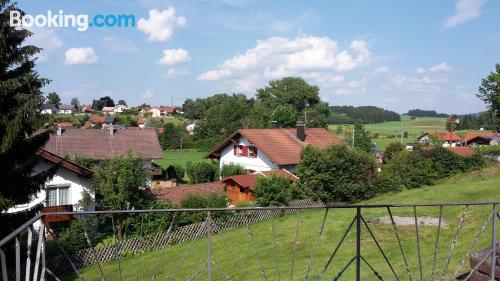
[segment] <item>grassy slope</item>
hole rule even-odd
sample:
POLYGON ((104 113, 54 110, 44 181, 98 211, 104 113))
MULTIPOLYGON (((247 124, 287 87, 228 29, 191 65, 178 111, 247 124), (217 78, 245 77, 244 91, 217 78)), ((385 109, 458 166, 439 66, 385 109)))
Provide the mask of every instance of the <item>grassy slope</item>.
MULTIPOLYGON (((279 273, 281 279, 291 279, 293 249, 295 244, 295 253, 294 280, 302 279, 318 233, 324 210, 314 210, 278 218, 274 221, 276 242, 273 247, 273 220, 251 224, 252 238, 247 234, 247 229, 243 227, 213 235, 212 255, 214 264, 213 271, 213 280, 226 280, 219 269, 223 269, 232 280, 262 280, 261 265, 271 280, 277 279, 279 273), (298 218, 299 225, 296 243, 294 237, 298 218)), ((497 166, 480 171, 458 176, 448 179, 434 186, 392 194, 384 195, 362 203, 370 204, 383 203, 453 202, 460 201, 500 201, 500 170, 497 166)), ((207 269, 201 267, 207 258, 207 239, 197 239, 193 244, 187 243, 177 245, 162 251, 148 252, 140 256, 139 280, 150 280, 156 262, 161 259, 160 268, 157 280, 167 280, 168 276, 173 275, 172 280, 186 280, 202 269, 192 280, 206 280, 207 269)), ((329 211, 326 222, 324 232, 320 239, 311 267, 310 280, 317 280, 319 274, 346 228, 353 218, 354 210, 335 209, 329 211)), ((449 272, 454 272, 470 246, 471 242, 488 215, 491 206, 485 207, 470 207, 449 268, 449 272)), ((463 207, 445 207, 443 214, 447 226, 442 228, 436 269, 437 279, 441 276, 448 253, 463 207)), ((398 275, 403 280, 407 279, 397 242, 390 226, 369 223, 384 250, 393 264, 398 275)), ((433 252, 436 234, 436 226, 419 226, 424 277, 430 277, 433 252)), ((362 254, 381 274, 385 280, 394 280, 375 245, 363 227, 362 232, 362 254)), ((398 226, 414 281, 418 279, 418 261, 414 226, 398 226)), ((348 235, 347 239, 323 277, 330 281, 355 253, 355 230, 348 235)), ((129 257, 121 260, 124 281, 135 279, 137 258, 129 257)), ((111 262, 102 266, 108 280, 119 280, 117 262, 111 262)), ((365 209, 362 214, 369 221, 388 214, 386 209, 365 209)), ((99 280, 98 270, 95 265, 84 270, 85 280, 99 280)), ((419 215, 438 216, 438 207, 419 207, 417 211, 419 215)), ((476 249, 482 249, 489 243, 491 236, 489 226, 477 245, 476 249)), ((402 208, 393 208, 393 214, 411 216, 414 209, 402 208)), ((362 280, 375 280, 366 265, 362 265, 362 280)), ((342 280, 353 280, 354 268, 352 265, 345 273, 342 280)), ((71 277, 66 280, 78 280, 71 277)))
POLYGON ((164 152, 164 158, 160 160, 155 160, 155 164, 156 163, 165 168, 171 165, 177 164, 184 165, 189 161, 198 162, 202 161, 206 161, 210 162, 211 160, 202 158, 208 153, 204 151, 200 151, 193 149, 185 149, 183 150, 168 150, 164 152))

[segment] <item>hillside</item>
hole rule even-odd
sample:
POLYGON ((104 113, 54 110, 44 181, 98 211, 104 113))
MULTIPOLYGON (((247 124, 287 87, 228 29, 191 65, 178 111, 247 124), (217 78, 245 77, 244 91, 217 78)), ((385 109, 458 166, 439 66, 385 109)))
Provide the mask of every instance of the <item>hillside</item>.
MULTIPOLYGON (((307 211, 253 224, 249 228, 243 227, 212 235, 213 280, 263 280, 261 268, 270 279, 277 279, 278 275, 287 279, 303 279, 312 252, 316 252, 313 259, 310 274, 310 280, 318 280, 319 275, 345 230, 353 218, 356 210, 346 209, 333 209, 328 213, 323 234, 320 238, 316 249, 315 243, 325 210, 307 211), (252 237, 248 236, 248 231, 252 233, 252 237)), ((459 202, 500 201, 500 167, 496 166, 479 171, 453 177, 433 186, 404 191, 397 194, 387 194, 362 203, 367 204, 384 203, 459 202)), ((150 280, 157 262, 160 261, 160 270, 156 278, 163 280, 170 276, 174 280, 186 280, 191 276, 195 280, 206 280, 207 239, 197 239, 193 244, 188 242, 155 252, 148 252, 137 257, 131 256, 121 259, 122 276, 124 280, 134 279, 139 262, 138 273, 140 280, 150 280)), ((379 218, 387 215, 387 210, 383 209, 363 209, 362 213, 394 267, 398 276, 406 280, 404 266, 392 226, 373 223, 379 218)), ((472 241, 491 210, 491 206, 470 206, 449 267, 448 274, 453 273, 469 248, 472 241)), ((463 210, 463 206, 444 207, 443 214, 444 224, 442 228, 437 259, 436 276, 441 277, 451 243, 463 210)), ((390 271, 367 232, 366 228, 362 228, 362 254, 385 280, 393 280, 390 271)), ((424 278, 428 279, 431 273, 433 252, 436 235, 436 226, 421 226, 419 228, 424 278)), ((398 226, 404 250, 414 279, 418 276, 418 259, 414 225, 398 226)), ((339 251, 323 279, 331 280, 350 259, 355 254, 355 227, 339 251)), ((119 280, 117 261, 102 265, 105 276, 114 280, 119 280)), ((438 217, 439 207, 417 207, 418 216, 438 217)), ((100 280, 97 267, 93 266, 83 270, 85 280, 100 280)), ((490 226, 480 238, 475 249, 481 249, 487 246, 491 238, 490 226)), ((413 215, 413 208, 393 208, 393 215, 408 216, 413 215)), ((362 280, 375 280, 368 267, 362 264, 362 280)), ((343 280, 353 280, 354 268, 352 265, 343 276, 343 280)), ((66 280, 77 280, 76 276, 67 276, 66 280)), ((469 267, 466 263, 463 272, 469 267)))

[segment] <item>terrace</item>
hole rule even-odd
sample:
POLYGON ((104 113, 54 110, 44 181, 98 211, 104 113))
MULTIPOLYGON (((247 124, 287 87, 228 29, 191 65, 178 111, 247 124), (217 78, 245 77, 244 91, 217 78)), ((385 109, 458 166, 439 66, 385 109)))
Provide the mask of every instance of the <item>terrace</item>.
POLYGON ((439 280, 498 280, 491 276, 498 276, 498 240, 497 222, 500 218, 497 209, 498 202, 466 203, 343 205, 325 206, 311 202, 300 202, 290 207, 219 209, 178 209, 40 213, 0 241, 1 277, 5 280, 239 280, 439 280), (75 253, 69 252, 50 228, 43 224, 44 219, 61 215, 71 215, 77 218, 95 218, 113 232, 113 242, 104 246, 94 245, 88 228, 82 227, 89 248, 75 253), (168 218, 168 226, 160 233, 146 234, 130 239, 116 236, 117 218, 133 217, 140 218, 141 229, 151 216, 168 218), (196 215, 201 218, 199 223, 183 225, 177 223, 186 215, 196 215), (57 249, 57 254, 48 254, 49 243, 57 249), (39 229, 34 225, 41 221, 39 229))

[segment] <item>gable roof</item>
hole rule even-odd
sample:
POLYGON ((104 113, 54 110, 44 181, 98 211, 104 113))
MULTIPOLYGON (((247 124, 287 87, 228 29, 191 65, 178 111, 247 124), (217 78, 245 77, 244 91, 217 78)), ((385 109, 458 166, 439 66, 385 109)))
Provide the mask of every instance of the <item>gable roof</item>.
POLYGON ((115 109, 115 107, 103 107, 101 111, 104 112, 113 112, 115 109))
POLYGON ((45 110, 55 110, 59 109, 57 107, 57 105, 48 103, 47 104, 43 104, 42 109, 45 110))
POLYGON ((437 131, 430 131, 432 132, 427 132, 417 138, 418 140, 424 137, 424 136, 428 136, 433 139, 443 141, 462 141, 462 139, 459 135, 452 131, 441 132, 437 131))
POLYGON ((53 134, 45 145, 44 149, 54 154, 62 156, 67 154, 71 157, 78 155, 83 155, 98 161, 126 154, 130 151, 135 155, 145 160, 158 159, 163 159, 163 154, 155 129, 134 130, 122 129, 116 130, 112 136, 108 130, 94 129, 80 130, 82 129, 65 129, 60 136, 53 134))
POLYGON ((474 149, 473 149, 470 147, 460 147, 456 146, 458 147, 448 147, 447 149, 456 154, 462 156, 470 156, 474 154, 474 149))
POLYGON ((102 115, 92 115, 89 121, 93 123, 104 123, 104 122, 106 118, 106 116, 102 115))
POLYGON ((265 154, 274 164, 281 165, 296 164, 300 162, 300 153, 303 147, 307 145, 312 145, 319 148, 325 148, 332 144, 342 144, 341 140, 330 133, 327 129, 321 128, 308 128, 306 131, 306 137, 303 143, 296 136, 296 129, 273 128, 271 129, 240 129, 220 143, 209 153, 204 158, 216 158, 220 157, 220 152, 234 140, 242 136, 249 140, 250 143, 265 154))
POLYGON ((256 182, 259 177, 270 177, 274 175, 277 176, 287 178, 293 181, 295 181, 299 178, 284 169, 279 170, 274 170, 244 175, 235 175, 227 177, 220 181, 226 183, 232 181, 236 182, 240 186, 248 188, 251 190, 253 190, 256 182))
POLYGON ((161 200, 169 200, 174 203, 179 204, 185 197, 189 195, 194 194, 200 195, 205 197, 215 193, 224 193, 225 191, 223 183, 219 182, 210 182, 208 183, 204 183, 186 186, 182 186, 170 187, 164 189, 159 193, 157 194, 157 198, 161 200))
POLYGON ((471 131, 467 132, 463 139, 464 142, 467 143, 474 139, 478 137, 489 137, 497 135, 496 133, 490 132, 474 131, 471 131))
POLYGON ((59 110, 72 110, 76 108, 76 105, 71 105, 71 104, 69 105, 63 104, 58 106, 59 110))
POLYGON ((43 149, 40 149, 36 154, 42 158, 48 161, 61 166, 81 176, 89 179, 93 177, 93 175, 92 171, 75 163, 55 154, 52 153, 43 149))

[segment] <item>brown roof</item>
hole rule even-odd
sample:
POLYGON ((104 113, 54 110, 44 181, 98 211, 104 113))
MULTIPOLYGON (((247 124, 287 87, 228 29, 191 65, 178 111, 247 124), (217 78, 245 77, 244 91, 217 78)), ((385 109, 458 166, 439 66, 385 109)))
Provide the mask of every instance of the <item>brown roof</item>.
POLYGON ((253 190, 258 177, 269 177, 273 175, 281 177, 288 178, 293 181, 297 180, 299 178, 294 175, 286 170, 275 170, 262 172, 258 172, 253 174, 243 175, 235 175, 227 177, 221 180, 221 182, 227 183, 228 181, 232 181, 236 182, 239 186, 250 188, 248 189, 253 190))
POLYGON ((68 155, 71 157, 78 155, 83 155, 91 158, 95 160, 101 160, 111 158, 131 152, 135 155, 146 160, 163 158, 163 153, 156 133, 154 129, 133 130, 122 129, 116 130, 113 135, 109 135, 109 130, 103 129, 90 129, 86 130, 76 129, 67 129, 59 136, 52 134, 44 149, 52 153, 62 156, 68 155))
POLYGON ((90 119, 90 122, 95 123, 104 123, 106 116, 96 115, 92 115, 90 119))
POLYGON ((93 176, 93 172, 88 169, 61 157, 45 150, 41 149, 36 154, 46 160, 53 163, 61 166, 83 177, 88 178, 92 178, 93 176))
POLYGON ((296 136, 296 129, 289 129, 280 128, 276 129, 240 129, 222 142, 212 151, 205 158, 218 158, 218 155, 222 149, 232 142, 231 140, 236 139, 242 136, 248 139, 252 145, 262 152, 274 163, 278 165, 296 164, 300 162, 300 152, 305 145, 312 145, 321 148, 325 148, 332 144, 342 144, 341 140, 330 133, 327 129, 321 128, 308 128, 306 132, 306 139, 302 143, 296 136))
POLYGON ((57 125, 60 127, 72 127, 75 125, 71 122, 59 122, 57 125))
POLYGON ((459 135, 452 131, 441 132, 437 131, 431 131, 433 132, 428 132, 417 138, 419 139, 427 135, 436 140, 447 141, 462 141, 462 139, 459 135))
POLYGON ((462 156, 470 156, 474 154, 474 150, 470 147, 448 147, 447 149, 456 154, 462 156))
POLYGON ((467 132, 463 139, 464 142, 467 143, 474 139, 478 137, 485 137, 494 136, 497 134, 492 132, 472 131, 468 131, 470 132, 467 132))
POLYGON ((212 182, 208 183, 204 183, 186 186, 182 186, 170 187, 163 189, 157 196, 158 199, 163 200, 169 200, 175 203, 179 204, 186 196, 191 194, 195 194, 203 196, 208 196, 215 193, 224 193, 225 191, 223 183, 219 182, 212 182))

